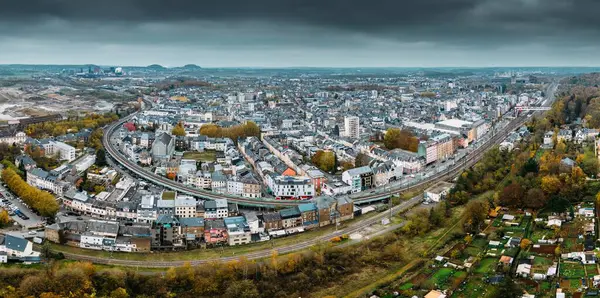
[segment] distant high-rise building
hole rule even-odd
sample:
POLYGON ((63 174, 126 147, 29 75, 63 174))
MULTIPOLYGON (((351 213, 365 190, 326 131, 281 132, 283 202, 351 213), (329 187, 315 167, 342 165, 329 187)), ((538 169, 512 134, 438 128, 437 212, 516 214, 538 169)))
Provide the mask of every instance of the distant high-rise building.
POLYGON ((358 139, 360 134, 360 128, 359 117, 355 116, 345 116, 344 121, 345 135, 350 138, 358 139))

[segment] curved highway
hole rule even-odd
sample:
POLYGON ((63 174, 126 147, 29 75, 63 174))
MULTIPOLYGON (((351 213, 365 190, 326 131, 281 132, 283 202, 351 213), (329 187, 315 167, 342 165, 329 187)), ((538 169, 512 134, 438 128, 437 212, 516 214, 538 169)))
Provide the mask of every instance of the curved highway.
MULTIPOLYGON (((159 176, 145 170, 140 166, 130 160, 119 152, 110 141, 110 139, 114 132, 126 122, 132 118, 138 113, 134 113, 115 122, 105 128, 105 132, 103 138, 103 144, 108 154, 120 164, 136 175, 158 185, 186 194, 205 199, 226 199, 230 202, 234 202, 240 205, 249 206, 266 206, 270 207, 285 206, 295 206, 306 202, 307 201, 278 200, 263 198, 257 199, 218 193, 186 186, 181 183, 159 176)), ((511 121, 499 131, 493 134, 487 141, 447 168, 415 183, 408 186, 382 187, 374 190, 361 192, 351 195, 355 203, 368 202, 379 199, 383 199, 400 192, 408 187, 418 187, 451 178, 462 170, 471 166, 477 162, 489 148, 500 143, 510 132, 518 128, 527 121, 528 116, 524 114, 511 121)), ((545 100, 547 107, 552 103, 557 84, 553 84, 547 89, 554 89, 546 93, 550 100, 545 100)), ((535 115, 541 114, 541 110, 532 114, 535 115)))

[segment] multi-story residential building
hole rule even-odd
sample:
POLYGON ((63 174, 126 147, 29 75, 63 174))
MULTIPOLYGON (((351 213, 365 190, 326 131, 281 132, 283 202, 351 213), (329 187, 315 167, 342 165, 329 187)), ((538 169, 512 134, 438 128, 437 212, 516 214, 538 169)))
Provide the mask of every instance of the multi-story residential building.
POLYGON ((263 224, 262 222, 255 213, 247 213, 243 215, 246 219, 246 223, 247 222, 250 229, 250 233, 252 234, 256 234, 263 233, 265 229, 263 224))
POLYGON ((334 223, 337 217, 336 205, 336 201, 333 197, 329 196, 319 196, 314 199, 318 214, 319 227, 321 227, 334 223))
POLYGON ((557 137, 557 141, 560 142, 569 142, 573 140, 573 135, 572 130, 568 129, 561 129, 558 134, 557 137))
POLYGON ((355 116, 345 116, 344 119, 345 136, 350 138, 357 139, 360 137, 360 124, 359 117, 355 116))
POLYGON ((318 227, 319 222, 318 217, 318 211, 316 205, 313 203, 305 203, 307 204, 302 204, 298 205, 298 209, 301 215, 303 227, 304 226, 307 228, 318 227))
POLYGON ((381 162, 375 161, 371 165, 372 170, 374 179, 374 186, 382 186, 387 184, 391 181, 397 180, 402 177, 403 171, 402 167, 397 165, 389 161, 385 162, 381 162))
POLYGON ((267 175, 267 185, 271 191, 274 196, 278 199, 298 199, 303 200, 312 198, 315 194, 314 186, 311 179, 307 177, 302 177, 282 176, 274 174, 269 174, 271 175, 267 175))
POLYGON ((338 214, 338 222, 348 220, 354 218, 354 204, 352 200, 347 196, 340 196, 336 198, 336 210, 338 214))
POLYGON ((279 211, 281 217, 282 223, 282 227, 285 229, 291 228, 299 226, 302 226, 302 217, 300 212, 298 208, 296 207, 291 207, 279 211))
POLYGON ((20 145, 24 144, 27 138, 27 136, 24 132, 20 131, 15 133, 14 131, 8 130, 0 130, 0 143, 3 143, 11 145, 15 144, 20 145))
POLYGON ((27 183, 35 187, 46 190, 50 191, 57 195, 62 196, 64 192, 68 190, 69 186, 68 182, 60 181, 57 176, 43 170, 39 168, 34 168, 27 172, 27 183))
POLYGON ((158 217, 158 213, 155 204, 155 196, 150 194, 143 196, 139 205, 137 209, 137 214, 136 221, 143 223, 151 223, 155 221, 158 217))
POLYGON ((80 247, 83 248, 101 250, 113 250, 118 234, 119 228, 119 222, 108 221, 90 220, 87 226, 87 231, 81 234, 80 243, 80 247))
POLYGON ((243 183, 243 190, 242 195, 243 197, 252 198, 260 198, 261 196, 261 185, 259 181, 252 175, 245 175, 247 176, 241 178, 241 182, 243 183))
POLYGON ((243 194, 244 189, 244 185, 242 181, 240 181, 238 177, 233 177, 233 179, 227 181, 227 193, 240 196, 243 194))
POLYGON ((0 252, 4 254, 3 261, 10 257, 13 259, 18 259, 25 262, 40 262, 40 253, 33 250, 33 243, 21 237, 16 236, 9 234, 4 235, 0 236, 0 252))
POLYGON ((207 189, 211 189, 212 187, 212 182, 213 182, 211 173, 206 171, 198 171, 193 175, 188 175, 186 180, 184 184, 190 185, 196 187, 196 188, 207 189))
POLYGON ((279 230, 283 228, 283 225, 281 216, 279 212, 275 212, 271 213, 264 213, 260 215, 259 216, 263 223, 266 231, 270 231, 279 230))
POLYGON ((385 153, 383 156, 378 156, 378 159, 385 161, 391 161, 395 164, 402 167, 404 174, 411 174, 419 172, 422 170, 424 164, 424 160, 419 157, 416 153, 403 150, 399 149, 395 149, 385 153))
POLYGON ((351 186, 351 191, 354 193, 362 191, 375 186, 375 182, 371 168, 367 166, 362 166, 364 167, 360 167, 348 170, 342 173, 342 180, 346 183, 351 186))
POLYGON ((37 165, 35 161, 28 155, 24 154, 20 154, 22 155, 17 156, 15 160, 15 165, 18 167, 22 166, 20 165, 22 164, 26 171, 28 171, 36 167, 37 165))
POLYGON ((213 192, 221 193, 225 193, 227 190, 227 178, 223 173, 222 171, 216 171, 211 173, 211 188, 213 192))
POLYGON ((171 248, 178 247, 182 247, 184 244, 184 237, 181 231, 181 227, 180 223, 178 219, 172 215, 162 214, 157 219, 153 224, 152 229, 152 247, 159 249, 171 248))
POLYGON ((438 157, 438 144, 436 141, 432 140, 427 140, 429 141, 420 141, 419 145, 418 146, 418 152, 417 152, 419 156, 425 159, 425 164, 430 164, 436 161, 438 157))
POLYGON ((251 242, 251 230, 244 216, 237 216, 235 217, 230 217, 223 219, 226 227, 227 228, 228 242, 230 246, 238 245, 247 244, 251 242))
POLYGON ((174 214, 180 218, 190 218, 196 216, 196 206, 197 204, 196 199, 190 196, 182 196, 178 195, 174 201, 174 214))
POLYGON ((316 168, 311 168, 304 171, 305 175, 312 179, 313 185, 314 185, 316 189, 322 187, 323 183, 327 182, 327 178, 324 173, 320 170, 316 168))
POLYGON ((199 240, 203 238, 204 234, 205 227, 204 218, 200 217, 188 217, 184 218, 179 218, 179 220, 183 235, 186 235, 186 241, 195 241, 199 240), (190 235, 194 235, 193 240, 190 235))
POLYGON ((223 218, 228 217, 229 212, 228 211, 228 207, 227 200, 225 199, 217 199, 213 200, 208 200, 204 202, 205 215, 204 215, 206 219, 212 219, 223 218))
POLYGON ((44 152, 45 156, 50 156, 57 155, 61 160, 72 161, 76 158, 76 149, 69 145, 62 142, 54 141, 49 141, 44 143, 43 142, 44 152))
POLYGON ((204 239, 207 245, 216 245, 226 243, 228 242, 228 237, 227 228, 225 224, 223 219, 209 219, 205 220, 205 224, 204 239))
POLYGON ((476 139, 480 139, 489 131, 490 127, 490 123, 484 120, 480 120, 475 122, 474 122, 472 126, 474 127, 475 131, 476 139))
POLYGON ((455 151, 455 148, 454 143, 452 137, 448 134, 441 134, 431 138, 437 145, 437 160, 444 160, 454 155, 455 151))

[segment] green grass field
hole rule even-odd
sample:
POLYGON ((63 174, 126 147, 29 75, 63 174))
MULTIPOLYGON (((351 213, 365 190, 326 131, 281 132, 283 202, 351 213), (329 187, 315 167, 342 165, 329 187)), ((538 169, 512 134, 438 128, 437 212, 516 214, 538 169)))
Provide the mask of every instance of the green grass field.
POLYGON ((486 258, 482 259, 477 267, 474 272, 478 274, 488 274, 494 272, 496 265, 498 262, 498 258, 486 258))
POLYGON ((561 263, 559 271, 560 271, 560 275, 568 279, 577 279, 585 277, 585 271, 583 265, 576 263, 561 263))
POLYGON ((175 198, 176 193, 172 191, 164 191, 162 194, 162 199, 165 200, 174 200, 175 198))
POLYGON ((533 265, 536 266, 550 266, 553 264, 553 260, 543 257, 537 256, 534 258, 533 265))
POLYGON ((216 161, 216 153, 213 151, 206 151, 202 152, 185 152, 183 155, 183 159, 191 159, 202 162, 212 162, 216 161))

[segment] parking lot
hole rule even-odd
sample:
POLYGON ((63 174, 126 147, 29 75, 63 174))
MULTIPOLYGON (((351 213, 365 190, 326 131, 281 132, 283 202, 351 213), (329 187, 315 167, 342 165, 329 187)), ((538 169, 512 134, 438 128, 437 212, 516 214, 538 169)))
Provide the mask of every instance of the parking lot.
POLYGON ((20 225, 26 228, 30 228, 34 227, 43 226, 43 219, 39 216, 35 214, 30 210, 28 206, 18 199, 12 194, 4 187, 0 185, 0 201, 1 199, 0 206, 2 207, 11 213, 11 218, 20 225), (19 210, 25 217, 20 217, 16 214, 14 212, 10 212, 12 210, 19 210))

